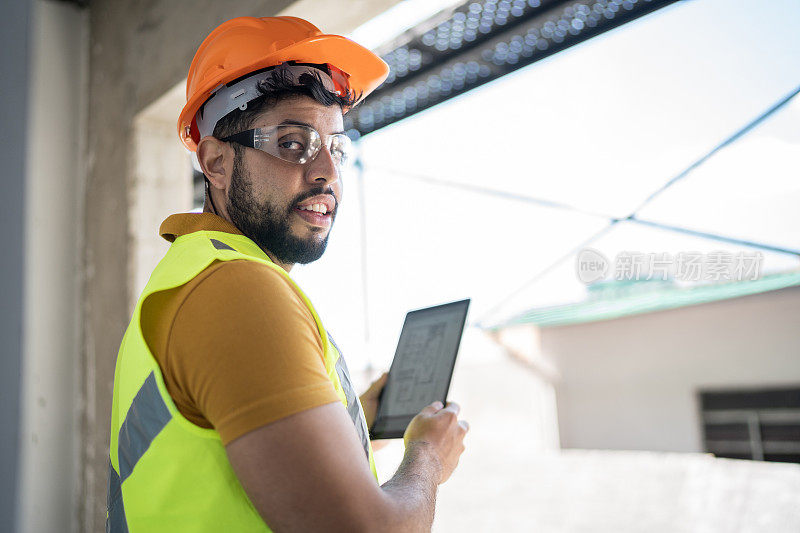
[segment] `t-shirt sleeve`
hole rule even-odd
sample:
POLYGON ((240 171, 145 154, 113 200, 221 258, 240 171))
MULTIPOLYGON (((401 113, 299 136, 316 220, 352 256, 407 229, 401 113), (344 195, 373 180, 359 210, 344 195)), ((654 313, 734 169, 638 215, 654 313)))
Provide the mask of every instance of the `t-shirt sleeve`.
POLYGON ((230 261, 207 269, 180 305, 170 330, 165 362, 177 385, 220 434, 223 445, 266 424, 302 411, 339 400, 325 369, 321 337, 311 313, 289 282, 269 267, 250 261, 230 261))

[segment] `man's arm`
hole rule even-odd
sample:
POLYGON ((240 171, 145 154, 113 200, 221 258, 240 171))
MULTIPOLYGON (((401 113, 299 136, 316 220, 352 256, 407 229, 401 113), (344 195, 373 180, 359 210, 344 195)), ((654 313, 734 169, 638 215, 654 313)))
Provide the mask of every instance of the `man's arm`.
POLYGON ((468 426, 457 419, 458 407, 455 403, 441 409, 441 404, 428 406, 412 421, 406 433, 406 454, 395 476, 381 488, 377 485, 350 419, 341 403, 335 402, 301 412, 256 429, 229 443, 226 448, 232 466, 253 504, 270 527, 277 532, 292 531, 428 531, 432 523, 437 485, 445 481, 453 471, 464 448, 462 441, 468 426))

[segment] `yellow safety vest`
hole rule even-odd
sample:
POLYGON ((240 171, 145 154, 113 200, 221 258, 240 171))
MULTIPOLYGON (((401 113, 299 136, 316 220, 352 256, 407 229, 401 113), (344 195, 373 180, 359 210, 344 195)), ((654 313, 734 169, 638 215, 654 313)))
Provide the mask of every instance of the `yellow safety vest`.
POLYGON ((185 531, 209 532, 230 531, 270 531, 255 509, 235 476, 216 430, 198 427, 180 414, 166 388, 161 371, 143 337, 140 318, 142 304, 149 295, 186 284, 215 261, 246 260, 259 262, 279 273, 296 289, 313 316, 322 339, 327 374, 353 422, 376 480, 377 474, 362 407, 352 385, 345 361, 310 302, 285 271, 273 263, 254 242, 244 236, 214 231, 198 231, 177 238, 156 268, 137 303, 131 322, 124 335, 116 364, 112 409, 106 530, 114 533, 130 531, 151 533, 185 531))

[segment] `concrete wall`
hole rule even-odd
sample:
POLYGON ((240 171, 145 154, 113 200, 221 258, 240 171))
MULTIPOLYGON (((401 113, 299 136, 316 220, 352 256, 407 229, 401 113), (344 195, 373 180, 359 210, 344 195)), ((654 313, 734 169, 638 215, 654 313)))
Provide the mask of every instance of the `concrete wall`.
MULTIPOLYGON (((88 113, 87 172, 83 261, 83 358, 81 362, 83 410, 81 419, 82 449, 79 523, 81 530, 102 531, 104 520, 111 397, 115 359, 121 338, 129 319, 137 278, 141 281, 145 264, 154 260, 142 249, 152 245, 146 238, 133 238, 131 226, 157 241, 157 227, 140 229, 138 223, 148 201, 147 188, 134 185, 162 179, 151 176, 144 178, 147 166, 137 159, 137 127, 137 116, 184 79, 195 50, 205 36, 222 21, 241 15, 270 16, 290 8, 288 13, 307 17, 327 31, 347 32, 394 4, 397 0, 301 2, 296 5, 287 0, 241 0, 222 2, 211 0, 150 0, 142 3, 122 0, 93 0, 90 6, 89 108, 88 113)), ((156 203, 159 190, 153 190, 150 199, 156 203)), ((175 150, 183 150, 173 137, 175 150)), ((169 117, 165 122, 176 122, 178 117, 169 117)))
POLYGON ((133 308, 153 269, 166 252, 169 243, 158 236, 158 229, 162 221, 172 213, 192 210, 192 169, 189 154, 177 140, 176 131, 176 119, 185 102, 185 83, 181 82, 137 115, 134 120, 134 142, 133 175, 130 183, 129 226, 130 242, 128 309, 133 308))
POLYGON ((586 324, 541 329, 541 352, 558 370, 561 379, 556 385, 558 417, 562 447, 690 452, 703 451, 697 392, 700 388, 800 384, 800 287, 719 302, 586 324))

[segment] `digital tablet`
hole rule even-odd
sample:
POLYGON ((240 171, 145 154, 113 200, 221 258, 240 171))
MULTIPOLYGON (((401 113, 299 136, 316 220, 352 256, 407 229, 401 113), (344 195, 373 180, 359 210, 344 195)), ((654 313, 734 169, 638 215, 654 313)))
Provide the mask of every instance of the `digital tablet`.
POLYGON ((438 400, 445 404, 470 301, 467 299, 429 308, 412 311, 407 314, 387 380, 381 395, 375 420, 370 431, 370 439, 385 439, 402 437, 409 422, 426 406, 438 400))

